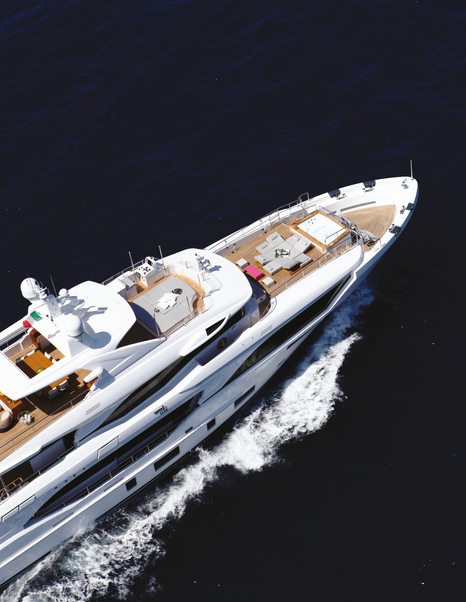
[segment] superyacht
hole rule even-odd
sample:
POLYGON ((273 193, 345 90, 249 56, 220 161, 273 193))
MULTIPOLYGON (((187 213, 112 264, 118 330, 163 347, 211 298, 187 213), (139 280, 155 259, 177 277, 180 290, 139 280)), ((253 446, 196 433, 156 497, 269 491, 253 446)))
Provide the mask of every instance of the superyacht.
POLYGON ((311 197, 307 194, 204 249, 186 249, 166 257, 148 256, 100 284, 90 280, 53 294, 30 276, 21 283, 25 315, 0 333, 0 586, 174 466, 249 401, 325 317, 351 292, 395 241, 411 217, 417 201, 418 185, 412 176, 367 181, 311 197))

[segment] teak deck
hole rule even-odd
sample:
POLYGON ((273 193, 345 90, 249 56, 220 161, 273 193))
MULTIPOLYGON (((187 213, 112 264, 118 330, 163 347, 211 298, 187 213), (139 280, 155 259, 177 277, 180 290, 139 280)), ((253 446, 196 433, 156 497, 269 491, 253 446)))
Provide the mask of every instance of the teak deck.
POLYGON ((344 212, 342 216, 351 220, 361 229, 368 230, 378 238, 381 238, 389 228, 394 221, 396 209, 394 205, 383 205, 374 207, 344 212))
MULTIPOLYGON (((62 378, 45 389, 55 388, 60 383, 67 381, 68 387, 51 399, 47 397, 46 392, 33 394, 16 401, 9 400, 6 396, 0 396, 3 402, 13 413, 14 422, 9 429, 0 433, 0 461, 6 457, 25 442, 84 398, 90 388, 83 381, 84 377, 89 374, 89 370, 78 370, 74 373, 62 378), (29 412, 33 418, 32 424, 23 424, 18 420, 19 414, 24 411, 29 412)), ((53 363, 41 349, 34 349, 32 343, 29 350, 34 352, 27 355, 28 349, 22 350, 10 358, 25 374, 31 378, 36 374, 50 367, 53 363)), ((121 342, 119 346, 155 337, 137 322, 121 342)), ((198 283, 182 275, 176 276, 185 282, 197 293, 194 302, 194 309, 197 313, 204 310, 204 294, 198 283)), ((51 358, 58 360, 64 356, 51 345, 47 349, 51 358)), ((150 288, 157 286, 161 281, 157 281, 140 291, 131 300, 144 293, 150 288)))
MULTIPOLYGON (((1 396, 2 400, 14 414, 14 424, 9 430, 0 433, 0 461, 45 427, 83 399, 89 390, 90 384, 86 385, 83 380, 89 372, 85 370, 79 370, 67 377, 69 387, 51 399, 39 394, 30 395, 20 400, 13 401, 1 396), (21 411, 29 411, 33 417, 33 423, 25 426, 17 420, 21 411)), ((235 263, 242 258, 259 269, 267 276, 267 269, 253 258, 258 254, 256 247, 265 241, 267 236, 275 232, 281 234, 285 239, 291 236, 297 231, 303 236, 313 240, 305 232, 297 229, 300 220, 292 217, 290 221, 285 220, 276 226, 265 229, 235 244, 220 251, 220 254, 235 263)), ((326 261, 347 250, 345 244, 339 246, 333 243, 327 252, 322 252, 316 245, 304 253, 312 260, 310 264, 292 271, 283 268, 272 276, 274 284, 267 289, 272 296, 279 293, 282 288, 291 284, 319 267, 326 261)), ((394 205, 385 205, 344 212, 343 216, 351 220, 360 228, 368 231, 378 238, 382 237, 393 222, 396 210, 394 205)), ((47 368, 52 362, 40 351, 23 359, 21 368, 27 373, 31 371, 31 376, 39 370, 47 368)), ((203 292, 198 284, 183 276, 177 276, 186 281, 197 294, 195 311, 203 311, 203 292)), ((49 350, 50 356, 57 360, 64 356, 54 348, 49 350)), ((141 341, 141 333, 130 332, 127 336, 136 337, 141 341)), ((10 357, 13 362, 20 358, 10 357)), ((365 246, 366 251, 371 247, 365 246)))
POLYGON ((83 381, 84 377, 90 372, 86 370, 79 370, 68 377, 68 388, 50 399, 46 395, 32 394, 16 401, 12 401, 3 396, 2 401, 13 411, 14 423, 8 430, 0 433, 0 461, 6 457, 25 442, 82 400, 90 389, 83 381), (30 412, 34 421, 30 425, 20 423, 17 416, 24 411, 30 412))
MULTIPOLYGON (((285 220, 281 223, 268 229, 264 229, 254 235, 250 236, 219 252, 223 256, 235 263, 239 260, 243 259, 263 272, 265 276, 269 275, 265 266, 255 260, 255 256, 259 254, 255 247, 266 241, 266 237, 277 231, 285 239, 297 233, 313 242, 313 238, 297 227, 302 220, 309 219, 308 215, 297 219, 291 217, 290 221, 285 220)), ((316 269, 337 255, 345 252, 349 248, 344 245, 337 246, 341 241, 342 235, 323 253, 316 245, 305 253, 312 261, 309 265, 293 270, 282 269, 270 277, 274 280, 274 284, 268 287, 264 286, 271 296, 275 296, 283 289, 316 269)), ((367 230, 379 238, 385 233, 393 222, 395 211, 395 205, 384 205, 380 206, 345 212, 341 214, 355 223, 359 228, 367 230)), ((371 247, 365 246, 366 251, 371 247)), ((342 233, 344 238, 347 233, 342 233)))

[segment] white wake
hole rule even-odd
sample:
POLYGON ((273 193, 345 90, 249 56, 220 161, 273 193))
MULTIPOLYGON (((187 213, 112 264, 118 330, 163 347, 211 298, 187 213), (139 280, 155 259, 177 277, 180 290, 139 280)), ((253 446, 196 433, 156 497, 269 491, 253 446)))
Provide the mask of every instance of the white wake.
POLYGON ((114 598, 124 599, 130 596, 132 583, 148 563, 164 554, 164 546, 157 533, 167 522, 182 516, 191 500, 200 496, 207 485, 217 478, 222 467, 230 466, 243 473, 260 470, 274 462, 281 446, 288 441, 307 435, 322 427, 328 419, 336 402, 342 394, 337 382, 338 373, 351 346, 360 337, 354 330, 356 318, 362 307, 372 301, 372 294, 365 287, 356 291, 333 315, 319 338, 297 368, 293 377, 282 384, 271 400, 264 397, 257 402, 256 409, 240 422, 220 444, 211 450, 201 449, 197 460, 177 473, 171 482, 158 490, 154 498, 144 502, 135 510, 116 512, 100 526, 60 548, 9 586, 0 598, 0 602, 76 602, 110 595, 114 598))

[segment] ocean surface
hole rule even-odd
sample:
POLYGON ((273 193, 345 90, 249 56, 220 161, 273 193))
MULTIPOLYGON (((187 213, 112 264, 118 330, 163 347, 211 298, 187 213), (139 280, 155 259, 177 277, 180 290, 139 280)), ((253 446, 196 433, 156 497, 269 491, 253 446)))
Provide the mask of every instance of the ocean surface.
POLYGON ((345 302, 295 354, 234 422, 208 442, 173 477, 149 489, 23 574, 0 595, 0 601, 212 601, 263 600, 454 601, 465 600, 465 464, 466 448, 464 250, 466 103, 466 10, 464 2, 405 1, 287 2, 225 1, 90 2, 29 0, 0 3, 0 175, 1 329, 17 319, 25 309, 18 286, 26 274, 63 288, 87 279, 100 281, 128 265, 128 250, 135 259, 162 250, 165 255, 187 246, 204 246, 308 190, 312 195, 366 179, 408 175, 410 158, 421 189, 417 210, 407 229, 360 290, 345 302))

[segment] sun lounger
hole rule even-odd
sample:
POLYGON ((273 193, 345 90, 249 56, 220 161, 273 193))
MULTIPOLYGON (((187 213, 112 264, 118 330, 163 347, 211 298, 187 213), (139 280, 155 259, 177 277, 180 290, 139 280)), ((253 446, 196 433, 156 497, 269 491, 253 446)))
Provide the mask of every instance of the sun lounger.
POLYGON ((269 242, 264 242, 257 246, 256 249, 260 255, 264 255, 268 252, 273 251, 274 246, 269 242))
POLYGON ((298 252, 302 253, 304 252, 313 246, 311 241, 307 238, 297 233, 287 238, 286 242, 292 245, 298 252))
POLYGON ((250 265, 249 265, 243 270, 251 276, 256 280, 259 280, 264 277, 264 273, 260 271, 257 267, 250 265))
POLYGON ((277 272, 282 269, 282 265, 277 261, 273 260, 269 262, 263 268, 271 275, 275 274, 277 272))
POLYGON ((295 258, 300 261, 300 266, 303 267, 313 261, 314 260, 303 253, 299 255, 295 258))
POLYGON ((284 238, 277 232, 275 232, 268 236, 267 236, 266 240, 274 246, 276 246, 284 242, 284 238))
POLYGON ((288 260, 284 262, 283 261, 282 267, 288 270, 291 270, 297 266, 301 264, 298 258, 299 256, 296 257, 293 257, 288 260))
POLYGON ((310 240, 304 237, 300 236, 300 240, 297 241, 294 245, 295 248, 301 253, 302 253, 306 252, 309 248, 313 247, 313 245, 310 240))
POLYGON ((302 238, 300 234, 296 233, 286 239, 286 242, 293 246, 302 238))

